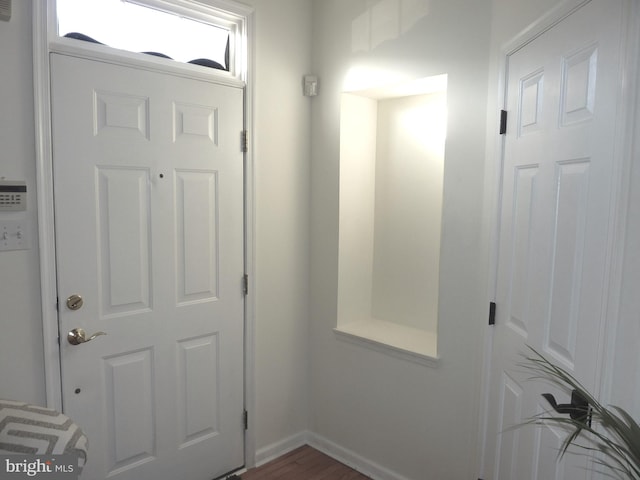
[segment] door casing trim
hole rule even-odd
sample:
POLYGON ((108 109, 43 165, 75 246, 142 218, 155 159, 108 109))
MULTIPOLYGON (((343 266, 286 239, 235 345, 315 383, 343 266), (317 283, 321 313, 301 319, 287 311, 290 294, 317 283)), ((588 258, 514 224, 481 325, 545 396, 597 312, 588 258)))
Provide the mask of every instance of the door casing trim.
MULTIPOLYGON (((210 74, 190 65, 168 65, 153 58, 140 60, 138 55, 125 52, 114 54, 92 46, 78 47, 71 42, 59 41, 55 27, 55 0, 48 0, 33 3, 33 54, 35 139, 39 256, 42 313, 45 392, 47 407, 62 411, 61 370, 58 318, 58 299, 56 273, 55 229, 52 155, 52 137, 50 75, 49 54, 54 51, 155 70, 192 78, 211 81, 227 85, 244 87, 244 127, 248 132, 249 146, 253 145, 254 127, 254 101, 255 95, 253 75, 255 65, 254 52, 255 25, 253 8, 228 0, 207 0, 207 5, 237 20, 239 25, 238 39, 241 43, 240 56, 235 73, 210 74)), ((251 420, 255 411, 255 181, 254 152, 250 147, 245 154, 244 183, 244 211, 245 271, 249 279, 248 293, 245 297, 244 319, 245 323, 244 354, 244 404, 251 420)), ((255 422, 249 422, 245 435, 244 459, 246 468, 254 467, 256 454, 255 435, 255 422)), ((189 8, 190 0, 162 0, 177 3, 183 8, 189 8)))

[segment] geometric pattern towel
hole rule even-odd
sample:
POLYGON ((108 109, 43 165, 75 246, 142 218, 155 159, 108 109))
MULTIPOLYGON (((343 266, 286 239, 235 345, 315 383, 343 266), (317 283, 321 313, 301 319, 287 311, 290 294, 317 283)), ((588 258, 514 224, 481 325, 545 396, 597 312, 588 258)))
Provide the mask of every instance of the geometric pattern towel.
POLYGON ((12 454, 46 454, 50 455, 73 454, 78 455, 80 468, 86 463, 88 443, 87 438, 80 428, 68 417, 54 410, 24 403, 0 399, 0 452, 12 454))

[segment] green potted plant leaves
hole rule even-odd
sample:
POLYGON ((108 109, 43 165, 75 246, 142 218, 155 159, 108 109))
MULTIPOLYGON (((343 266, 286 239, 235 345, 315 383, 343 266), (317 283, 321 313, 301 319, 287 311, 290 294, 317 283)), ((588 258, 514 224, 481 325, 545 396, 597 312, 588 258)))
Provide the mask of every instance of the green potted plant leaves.
POLYGON ((583 453, 593 458, 594 463, 602 468, 602 472, 612 478, 627 480, 640 480, 640 426, 624 409, 615 406, 605 407, 566 370, 556 365, 529 346, 531 352, 520 365, 532 374, 531 379, 545 380, 573 392, 573 398, 580 400, 581 405, 556 405, 551 395, 545 395, 553 408, 571 414, 560 416, 551 411, 536 416, 524 424, 542 424, 552 426, 564 427, 568 433, 561 446, 558 456, 563 457, 571 445, 575 446, 583 453))

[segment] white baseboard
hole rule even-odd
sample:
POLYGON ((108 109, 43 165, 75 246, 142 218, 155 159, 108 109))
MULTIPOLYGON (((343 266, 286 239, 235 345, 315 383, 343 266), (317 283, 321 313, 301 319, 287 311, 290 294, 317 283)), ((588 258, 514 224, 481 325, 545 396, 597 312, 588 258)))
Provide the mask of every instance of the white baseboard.
POLYGON ((304 431, 279 441, 257 450, 256 455, 256 465, 260 466, 293 450, 299 447, 307 444, 346 465, 375 480, 411 480, 359 455, 315 433, 308 431, 304 431))
POLYGON ((282 440, 266 446, 257 450, 256 453, 255 462, 256 466, 260 466, 285 454, 301 446, 308 444, 308 431, 303 431, 282 440))
POLYGON ((314 448, 326 454, 340 462, 375 480, 411 480, 380 465, 323 437, 312 432, 307 432, 307 443, 314 448))

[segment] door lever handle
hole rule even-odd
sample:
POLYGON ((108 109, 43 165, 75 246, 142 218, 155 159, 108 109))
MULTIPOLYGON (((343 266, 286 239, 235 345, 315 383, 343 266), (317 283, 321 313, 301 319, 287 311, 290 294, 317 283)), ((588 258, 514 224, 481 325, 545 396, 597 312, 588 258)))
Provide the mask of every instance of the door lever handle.
POLYGON ((104 332, 100 331, 95 333, 87 338, 85 330, 82 328, 75 328, 68 332, 67 338, 68 342, 72 345, 79 345, 90 341, 101 335, 108 335, 104 332))
POLYGON ((542 395, 556 412, 563 414, 569 414, 570 418, 581 422, 589 426, 591 425, 591 408, 587 399, 577 390, 572 390, 571 403, 565 404, 558 404, 552 394, 546 393, 542 394, 542 395))

